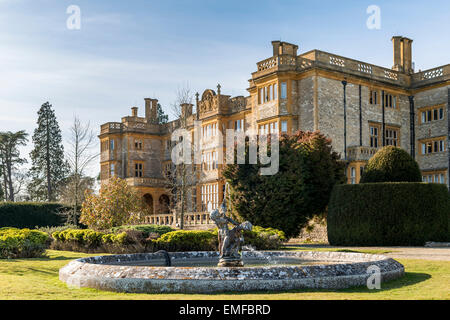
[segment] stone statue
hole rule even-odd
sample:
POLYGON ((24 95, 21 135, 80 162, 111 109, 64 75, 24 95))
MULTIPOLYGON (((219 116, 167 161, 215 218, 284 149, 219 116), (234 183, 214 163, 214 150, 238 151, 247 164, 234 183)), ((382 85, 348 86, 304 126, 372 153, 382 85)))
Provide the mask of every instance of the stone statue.
POLYGON ((236 267, 243 266, 242 258, 240 252, 240 245, 243 241, 242 232, 244 230, 252 230, 252 224, 247 221, 240 224, 226 215, 227 211, 226 200, 227 189, 228 185, 226 184, 224 199, 220 207, 210 212, 210 218, 214 221, 218 228, 219 252, 219 267, 236 267), (228 226, 231 222, 235 227, 230 230, 228 226))

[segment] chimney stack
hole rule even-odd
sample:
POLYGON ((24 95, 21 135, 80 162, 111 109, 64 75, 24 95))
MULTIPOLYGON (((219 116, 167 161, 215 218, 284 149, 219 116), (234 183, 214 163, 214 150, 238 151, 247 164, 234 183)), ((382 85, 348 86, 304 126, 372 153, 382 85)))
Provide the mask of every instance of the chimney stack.
POLYGON ((137 107, 133 107, 131 108, 132 112, 132 116, 134 117, 138 117, 138 109, 137 107))
POLYGON ((185 119, 192 115, 193 109, 193 104, 186 103, 182 103, 184 104, 181 104, 181 118, 185 119))
POLYGON ((413 73, 412 58, 412 44, 413 40, 405 37, 399 36, 392 37, 393 49, 393 58, 394 64, 392 68, 394 70, 402 72, 409 74, 413 73))
POLYGON ((157 123, 157 105, 158 101, 157 99, 145 98, 145 119, 146 117, 148 123, 157 123))
POLYGON ((272 41, 273 51, 273 56, 284 55, 298 56, 297 55, 298 46, 296 45, 285 42, 277 41, 272 41))

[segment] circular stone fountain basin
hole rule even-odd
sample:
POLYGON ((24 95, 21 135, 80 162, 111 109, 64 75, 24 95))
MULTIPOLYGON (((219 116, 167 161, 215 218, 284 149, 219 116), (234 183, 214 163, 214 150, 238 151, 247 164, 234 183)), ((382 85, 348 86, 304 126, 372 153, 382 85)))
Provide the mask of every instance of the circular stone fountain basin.
POLYGON ((398 278, 404 275, 404 266, 387 256, 357 253, 337 252, 325 252, 245 251, 242 252, 244 267, 216 267, 219 258, 217 252, 184 252, 170 253, 172 267, 166 267, 163 255, 155 253, 116 255, 83 258, 72 261, 60 270, 59 278, 70 286, 79 287, 87 287, 110 291, 144 293, 205 293, 229 291, 275 291, 307 288, 338 289, 366 285, 368 277, 373 274, 367 268, 374 266, 379 268, 382 282, 398 278))

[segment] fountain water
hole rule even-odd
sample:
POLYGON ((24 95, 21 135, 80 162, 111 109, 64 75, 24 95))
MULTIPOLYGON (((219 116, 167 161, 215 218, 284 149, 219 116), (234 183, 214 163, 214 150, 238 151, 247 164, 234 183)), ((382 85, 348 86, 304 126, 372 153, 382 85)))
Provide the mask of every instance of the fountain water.
POLYGON ((258 251, 252 246, 250 245, 244 245, 246 246, 242 246, 243 252, 244 250, 252 252, 254 255, 262 259, 267 261, 267 263, 271 265, 275 265, 280 264, 280 261, 275 259, 274 256, 264 254, 264 252, 258 251))

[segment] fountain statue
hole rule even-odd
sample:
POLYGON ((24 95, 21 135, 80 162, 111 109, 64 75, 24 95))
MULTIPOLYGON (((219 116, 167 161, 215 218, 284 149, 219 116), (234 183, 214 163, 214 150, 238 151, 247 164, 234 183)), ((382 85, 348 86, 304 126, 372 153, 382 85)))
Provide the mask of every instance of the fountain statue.
POLYGON ((243 241, 242 230, 252 230, 252 225, 250 222, 246 221, 242 223, 238 223, 226 215, 228 210, 226 203, 228 187, 228 183, 226 183, 223 201, 219 208, 214 209, 210 214, 210 218, 214 221, 218 228, 219 252, 219 260, 218 267, 242 267, 243 265, 242 257, 240 253, 240 245, 243 241), (231 222, 235 227, 230 230, 228 226, 231 222))
POLYGON ((162 250, 155 253, 141 253, 88 257, 75 260, 60 269, 59 278, 70 286, 91 288, 121 292, 148 293, 206 293, 236 291, 281 291, 306 288, 319 289, 341 289, 350 287, 367 285, 372 274, 367 270, 375 267, 383 282, 398 278, 404 275, 404 266, 391 258, 380 255, 370 255, 362 253, 290 251, 268 251, 260 252, 253 250, 240 252, 240 246, 243 241, 242 230, 252 230, 252 223, 246 222, 240 224, 227 216, 226 194, 228 185, 226 185, 224 200, 220 207, 210 212, 211 219, 215 221, 218 228, 219 251, 170 252, 170 254, 162 250), (243 267, 243 259, 248 266, 243 267), (220 260, 217 265, 218 255, 220 260), (231 223, 233 228, 229 229, 231 223))

